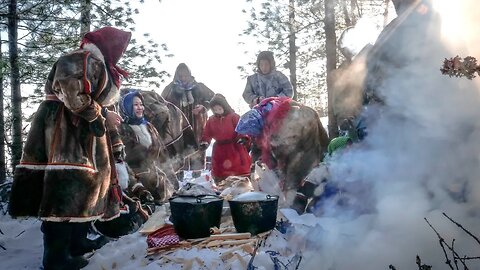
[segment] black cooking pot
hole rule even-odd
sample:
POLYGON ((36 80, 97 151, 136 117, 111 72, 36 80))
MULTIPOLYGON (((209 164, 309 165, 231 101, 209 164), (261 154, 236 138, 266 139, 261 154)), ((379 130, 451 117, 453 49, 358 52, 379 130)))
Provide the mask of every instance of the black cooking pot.
POLYGON ((223 199, 218 196, 212 195, 202 195, 200 196, 179 196, 170 198, 171 220, 178 235, 185 239, 189 239, 210 237, 210 227, 220 227, 220 223, 223 205, 223 199))
POLYGON ((279 197, 275 195, 271 195, 261 192, 248 192, 239 195, 228 202, 229 204, 233 222, 237 232, 241 233, 245 232, 249 232, 253 235, 268 231, 275 228, 279 197))

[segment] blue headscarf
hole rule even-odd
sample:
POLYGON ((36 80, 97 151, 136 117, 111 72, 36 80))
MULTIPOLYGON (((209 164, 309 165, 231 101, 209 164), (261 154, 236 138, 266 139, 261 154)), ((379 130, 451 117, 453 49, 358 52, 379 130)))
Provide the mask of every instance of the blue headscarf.
POLYGON ((186 82, 182 82, 182 81, 177 79, 177 80, 174 81, 174 85, 175 85, 182 89, 182 90, 189 91, 196 87, 196 82, 194 81, 186 82))
POLYGON ((254 136, 258 136, 262 133, 264 125, 264 118, 267 113, 272 110, 273 106, 270 102, 265 104, 259 105, 254 106, 251 110, 242 115, 239 120, 235 129, 236 132, 240 134, 254 136))
POLYGON ((135 114, 133 110, 133 98, 135 97, 139 97, 143 104, 143 96, 136 90, 132 90, 134 91, 129 92, 122 96, 121 100, 120 101, 120 111, 125 122, 132 125, 138 125, 145 124, 148 122, 144 117, 138 118, 135 114))

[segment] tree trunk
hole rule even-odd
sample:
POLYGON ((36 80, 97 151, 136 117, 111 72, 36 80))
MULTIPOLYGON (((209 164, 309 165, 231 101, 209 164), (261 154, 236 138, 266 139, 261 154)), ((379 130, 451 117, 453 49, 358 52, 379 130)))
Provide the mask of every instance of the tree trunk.
POLYGON ((357 0, 351 0, 351 11, 350 9, 351 15, 352 25, 355 25, 357 21, 357 17, 361 17, 362 13, 362 12, 358 3, 357 0), (354 14, 356 9, 358 12, 358 16, 354 14))
POLYGON ((290 81, 292 85, 294 94, 293 99, 297 100, 297 89, 296 66, 296 31, 297 31, 295 19, 295 0, 289 0, 289 34, 290 32, 289 39, 289 63, 290 77, 290 81))
MULTIPOLYGON (((350 20, 350 15, 347 6, 347 1, 350 1, 348 0, 343 0, 342 3, 342 9, 345 20, 346 27, 349 27, 353 25, 351 19, 350 20)), ((353 11, 352 12, 353 14, 353 11)))
MULTIPOLYGON (((4 83, 3 85, 4 79, 4 71, 3 64, 0 67, 0 184, 4 183, 6 180, 6 175, 5 152, 5 131, 4 110, 4 104, 3 106, 4 98, 4 83)), ((3 63, 3 60, 2 46, 0 46, 0 63, 3 63)), ((0 34, 0 41, 2 40, 1 37, 1 31, 0 34)))
POLYGON ((83 0, 81 3, 81 15, 80 20, 81 24, 80 37, 83 37, 85 33, 90 32, 91 22, 91 0, 83 0))
POLYGON ((10 0, 9 6, 8 25, 9 51, 9 60, 11 72, 10 71, 11 93, 12 119, 12 144, 11 148, 12 158, 12 171, 14 171, 21 158, 22 152, 22 99, 20 87, 20 76, 18 58, 18 46, 17 42, 18 38, 18 28, 17 5, 17 0, 10 0))
POLYGON ((336 51, 336 44, 335 21, 335 0, 325 0, 325 22, 324 22, 326 41, 326 66, 327 76, 326 74, 327 82, 328 104, 328 129, 329 137, 333 138, 338 136, 338 125, 337 125, 333 110, 333 84, 332 77, 331 73, 336 69, 336 62, 337 58, 336 51))
POLYGON ((383 16, 384 16, 384 20, 383 27, 385 27, 388 23, 388 18, 389 14, 388 9, 389 11, 389 6, 390 0, 385 0, 385 8, 383 16))

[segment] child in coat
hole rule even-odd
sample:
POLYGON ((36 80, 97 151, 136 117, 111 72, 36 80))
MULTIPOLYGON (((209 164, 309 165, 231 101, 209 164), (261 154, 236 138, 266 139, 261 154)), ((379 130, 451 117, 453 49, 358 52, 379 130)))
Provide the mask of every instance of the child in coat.
POLYGON ((217 183, 229 176, 249 176, 250 172, 251 159, 244 143, 249 141, 248 137, 244 135, 239 135, 235 130, 240 117, 230 106, 224 96, 216 93, 210 102, 210 108, 213 114, 207 121, 200 144, 200 148, 206 149, 213 138, 214 140, 212 155, 212 165, 211 174, 213 178, 217 183))

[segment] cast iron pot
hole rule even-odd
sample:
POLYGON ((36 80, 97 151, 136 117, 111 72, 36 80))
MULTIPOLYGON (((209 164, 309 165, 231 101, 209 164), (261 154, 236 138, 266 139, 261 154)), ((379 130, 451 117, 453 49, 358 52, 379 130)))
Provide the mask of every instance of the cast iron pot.
POLYGON ((180 196, 169 198, 171 213, 171 220, 178 235, 185 239, 191 239, 209 237, 210 235, 210 228, 215 227, 219 228, 220 226, 221 215, 223 206, 223 199, 218 196, 212 195, 204 195, 200 196, 180 196))
POLYGON ((229 204, 233 222, 237 232, 241 233, 245 232, 249 232, 253 235, 268 231, 274 228, 276 221, 278 202, 279 197, 275 195, 271 195, 261 192, 248 192, 239 195, 228 202, 229 204))

